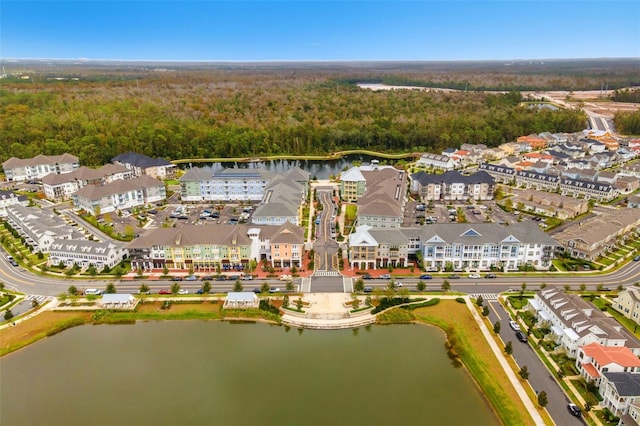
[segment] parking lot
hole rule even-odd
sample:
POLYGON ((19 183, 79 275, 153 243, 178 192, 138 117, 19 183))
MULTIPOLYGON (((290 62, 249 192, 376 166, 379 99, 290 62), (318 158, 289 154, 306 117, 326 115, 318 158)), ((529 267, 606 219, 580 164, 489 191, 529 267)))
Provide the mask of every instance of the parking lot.
POLYGON ((490 222, 503 224, 514 223, 520 220, 527 220, 526 216, 520 217, 520 213, 516 214, 503 211, 494 201, 483 201, 470 204, 460 202, 452 204, 442 201, 432 202, 426 205, 419 202, 412 201, 406 204, 403 226, 407 227, 426 226, 435 223, 454 223, 459 222, 460 216, 464 216, 464 221, 468 223, 486 223, 490 222))

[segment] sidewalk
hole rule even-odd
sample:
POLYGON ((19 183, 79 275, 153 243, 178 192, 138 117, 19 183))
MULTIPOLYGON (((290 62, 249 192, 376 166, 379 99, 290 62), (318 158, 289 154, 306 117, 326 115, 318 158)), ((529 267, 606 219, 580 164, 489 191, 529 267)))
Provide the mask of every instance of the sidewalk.
POLYGON ((465 296, 467 306, 472 314, 485 338, 510 381, 530 414, 536 425, 543 425, 545 424, 537 409, 526 392, 521 382, 516 375, 507 361, 501 350, 498 346, 490 332, 471 302, 469 297, 465 296))

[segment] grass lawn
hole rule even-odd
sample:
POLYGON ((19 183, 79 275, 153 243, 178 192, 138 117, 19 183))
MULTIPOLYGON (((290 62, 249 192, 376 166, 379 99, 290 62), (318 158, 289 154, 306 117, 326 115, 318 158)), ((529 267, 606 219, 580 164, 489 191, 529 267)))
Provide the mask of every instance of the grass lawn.
POLYGON ((507 425, 534 424, 528 412, 480 331, 478 325, 469 311, 466 305, 458 303, 453 300, 443 300, 438 305, 413 310, 413 312, 417 320, 438 326, 447 332, 450 342, 455 340, 455 348, 461 360, 485 395, 503 423, 507 425))
POLYGON ((70 327, 87 323, 91 317, 91 312, 59 312, 45 311, 26 321, 19 323, 14 327, 10 327, 0 330, 0 356, 19 349, 43 338, 70 327))

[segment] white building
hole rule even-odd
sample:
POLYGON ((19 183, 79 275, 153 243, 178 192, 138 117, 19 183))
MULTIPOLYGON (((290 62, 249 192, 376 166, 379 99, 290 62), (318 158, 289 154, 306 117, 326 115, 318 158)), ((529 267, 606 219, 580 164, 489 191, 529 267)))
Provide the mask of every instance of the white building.
POLYGON ((23 195, 18 195, 13 192, 9 191, 0 191, 0 217, 6 217, 7 213, 6 208, 17 204, 21 205, 25 207, 28 206, 29 202, 28 198, 23 195))
POLYGON ((261 201, 268 183, 276 175, 265 170, 259 169, 227 169, 220 171, 212 171, 206 168, 192 168, 179 178, 181 189, 181 201, 261 201))
POLYGON ((62 174, 71 172, 79 167, 79 162, 78 157, 65 153, 66 154, 51 156, 39 155, 29 159, 21 159, 12 157, 2 163, 3 169, 6 177, 8 181, 25 181, 33 179, 41 179, 50 174, 62 174))
POLYGON ((460 167, 460 161, 446 155, 442 155, 431 153, 424 153, 421 157, 417 162, 416 166, 422 166, 428 168, 447 171, 452 170, 460 167))
POLYGON ((68 199, 81 188, 88 185, 104 185, 117 180, 131 179, 133 173, 124 167, 119 165, 107 164, 98 169, 92 169, 83 166, 72 172, 60 175, 50 174, 42 179, 43 189, 47 199, 54 201, 63 201, 68 199))
POLYGON ((63 219, 49 210, 46 210, 35 207, 27 207, 17 204, 6 208, 7 214, 7 221, 25 240, 26 244, 32 247, 33 251, 47 253, 52 242, 57 239, 80 239, 84 237, 63 219))
POLYGON ((579 347, 576 359, 576 367, 582 376, 587 382, 591 382, 598 386, 601 384, 603 373, 608 372, 640 372, 640 359, 632 351, 625 347, 618 347, 604 346, 598 343, 594 342, 584 346, 579 347))
POLYGON ((86 240, 54 239, 49 247, 49 257, 47 262, 48 266, 58 265, 61 263, 68 267, 76 265, 82 269, 85 269, 92 265, 99 271, 106 267, 110 269, 117 265, 128 256, 128 250, 121 244, 86 240))
POLYGON ((95 215, 99 207, 100 214, 141 206, 166 200, 166 195, 165 184, 159 180, 143 174, 142 176, 132 179, 114 181, 107 185, 99 186, 90 185, 82 188, 75 193, 72 198, 75 206, 83 209, 95 215))
POLYGON ((636 355, 640 354, 640 342, 622 327, 615 319, 608 317, 592 304, 582 299, 579 295, 567 294, 555 287, 549 287, 538 291, 533 299, 529 301, 529 309, 535 313, 539 323, 546 321, 550 323, 552 336, 557 343, 561 345, 569 357, 575 358, 578 352, 578 348, 595 342, 604 346, 627 347, 636 355))

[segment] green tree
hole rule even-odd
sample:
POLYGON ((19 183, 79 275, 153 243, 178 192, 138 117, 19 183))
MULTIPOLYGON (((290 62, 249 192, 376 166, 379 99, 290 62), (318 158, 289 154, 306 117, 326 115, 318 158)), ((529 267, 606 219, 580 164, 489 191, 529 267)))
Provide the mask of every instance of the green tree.
POLYGON ((488 316, 490 312, 489 307, 487 306, 483 306, 482 315, 484 316, 488 316))
POLYGON ((202 286, 201 289, 204 294, 208 294, 211 290, 211 285, 210 281, 207 280, 206 282, 205 280, 202 286))
POLYGON ((288 294, 283 297, 283 302, 282 304, 283 308, 288 308, 290 302, 288 294))
POLYGON ((482 307, 484 300, 482 296, 480 295, 478 295, 476 299, 476 304, 478 307, 482 307))
POLYGON ((294 290, 294 286, 293 281, 289 280, 288 280, 286 284, 286 290, 288 291, 292 291, 294 290))
POLYGON ((135 230, 133 226, 129 224, 126 224, 124 228, 124 235, 127 240, 132 240, 135 234, 135 230))
POLYGON ((76 286, 75 285, 71 285, 70 287, 69 285, 68 291, 69 295, 74 296, 76 296, 78 294, 78 290, 76 286))
POLYGON ((167 265, 165 263, 164 267, 163 265, 162 274, 166 276, 167 275, 169 274, 169 269, 167 265))
POLYGON ((525 364, 524 367, 523 365, 518 373, 520 377, 524 380, 527 380, 529 376, 528 368, 525 364))
POLYGON ((511 341, 508 341, 505 346, 504 350, 507 355, 511 355, 513 352, 513 346, 511 341))
POLYGON ((95 277, 93 276, 97 275, 97 271, 96 267, 92 264, 91 263, 87 269, 87 272, 90 276, 95 277))
POLYGON ((9 320, 12 318, 13 318, 14 314, 12 313, 11 309, 7 309, 4 314, 4 319, 8 321, 9 320))
POLYGON ((175 282, 174 282, 171 287, 171 293, 175 295, 176 293, 177 295, 181 288, 181 286, 179 283, 175 282))
POLYGON ((441 286, 441 288, 443 292, 447 292, 450 291, 451 287, 451 285, 449 281, 448 280, 444 280, 441 286))
POLYGON ((261 289, 261 293, 268 293, 270 289, 270 288, 269 284, 266 281, 262 283, 261 289))
POLYGON ((543 408, 547 406, 548 402, 548 398, 546 393, 545 391, 541 391, 538 395, 538 402, 539 406, 543 408))
POLYGON ((111 282, 107 284, 105 291, 105 293, 110 294, 115 294, 117 291, 115 284, 112 282, 111 282))
POLYGON ((360 301, 358 297, 354 294, 352 294, 352 304, 353 310, 355 310, 359 309, 360 305, 360 301))
POLYGON ((426 289, 426 285, 424 281, 423 280, 419 280, 416 287, 419 292, 424 292, 426 289))
POLYGON ((526 282, 523 282, 521 285, 521 290, 522 292, 526 291, 527 286, 526 282))
POLYGON ((580 291, 583 292, 586 290, 586 284, 582 283, 580 286, 580 291))
POLYGON ((493 326, 493 330, 496 335, 500 333, 501 327, 501 325, 500 321, 496 321, 493 326))
POLYGON ((357 292, 363 292, 364 290, 364 280, 361 278, 359 278, 355 281, 354 286, 354 291, 357 292))
POLYGON ((302 299, 300 298, 298 298, 295 303, 296 303, 296 307, 298 311, 302 311, 303 303, 302 299))
POLYGON ((142 283, 139 288, 139 293, 142 294, 147 294, 150 290, 149 286, 145 283, 142 283))
POLYGON ((233 290, 235 292, 242 292, 243 288, 242 284, 241 284, 240 280, 236 280, 234 283, 233 290))

